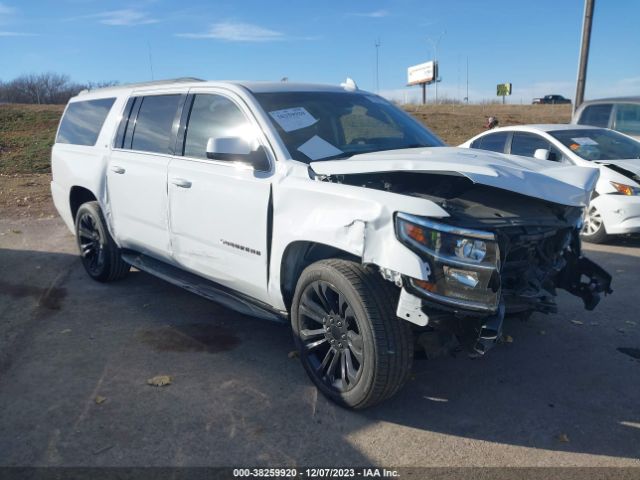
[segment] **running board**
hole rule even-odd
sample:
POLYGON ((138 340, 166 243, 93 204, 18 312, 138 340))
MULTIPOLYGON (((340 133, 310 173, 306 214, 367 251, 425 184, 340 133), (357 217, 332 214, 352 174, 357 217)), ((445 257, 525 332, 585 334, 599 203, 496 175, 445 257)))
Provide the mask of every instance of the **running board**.
POLYGON ((226 307, 243 314, 269 320, 276 321, 280 323, 286 322, 286 313, 274 309, 268 305, 239 293, 233 290, 206 279, 143 254, 128 250, 122 254, 122 260, 140 270, 155 276, 198 295, 214 301, 226 307))

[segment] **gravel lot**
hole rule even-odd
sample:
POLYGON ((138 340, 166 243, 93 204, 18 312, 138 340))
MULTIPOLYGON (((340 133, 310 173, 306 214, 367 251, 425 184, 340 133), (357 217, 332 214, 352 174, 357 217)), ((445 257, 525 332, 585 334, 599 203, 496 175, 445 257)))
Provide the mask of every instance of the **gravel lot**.
POLYGON ((288 356, 293 347, 287 327, 242 316, 138 271, 119 283, 105 285, 92 282, 85 274, 76 256, 74 239, 58 218, 9 217, 3 213, 0 223, 0 465, 127 466, 228 466, 232 465, 313 466, 640 466, 640 359, 640 316, 638 312, 640 240, 630 239, 606 246, 588 247, 590 256, 614 274, 614 294, 606 298, 595 312, 584 312, 578 299, 561 293, 559 315, 535 315, 528 322, 512 321, 505 326, 513 342, 498 346, 484 358, 475 360, 464 357, 416 361, 412 381, 392 400, 375 409, 354 413, 329 404, 311 385, 297 359, 288 356), (147 386, 147 379, 157 375, 172 375, 173 384, 163 387, 147 386))

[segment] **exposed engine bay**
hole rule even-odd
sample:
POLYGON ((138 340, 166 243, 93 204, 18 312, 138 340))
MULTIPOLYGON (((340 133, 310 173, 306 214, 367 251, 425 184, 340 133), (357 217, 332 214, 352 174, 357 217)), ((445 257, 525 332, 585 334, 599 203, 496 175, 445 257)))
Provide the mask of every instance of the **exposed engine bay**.
MULTIPOLYGON (((458 174, 436 174, 413 172, 385 172, 375 173, 325 176, 321 180, 387 191, 431 200, 449 213, 450 217, 436 219, 442 224, 493 233, 498 246, 496 264, 499 278, 487 279, 486 286, 494 291, 497 299, 493 312, 480 312, 475 308, 465 308, 465 303, 450 304, 431 292, 437 291, 428 285, 421 291, 417 282, 404 285, 409 291, 422 299, 425 310, 438 313, 433 317, 432 325, 448 317, 447 326, 454 329, 459 338, 468 338, 468 347, 482 354, 500 333, 504 313, 534 312, 553 313, 557 311, 555 299, 557 288, 563 289, 581 298, 587 310, 592 310, 599 302, 601 293, 611 293, 611 276, 599 266, 582 256, 579 234, 582 222, 582 208, 562 205, 496 188, 474 183, 466 177, 458 174)), ((421 256, 426 262, 430 262, 428 256, 421 256)), ((467 272, 467 280, 473 283, 481 280, 470 280, 467 272)))

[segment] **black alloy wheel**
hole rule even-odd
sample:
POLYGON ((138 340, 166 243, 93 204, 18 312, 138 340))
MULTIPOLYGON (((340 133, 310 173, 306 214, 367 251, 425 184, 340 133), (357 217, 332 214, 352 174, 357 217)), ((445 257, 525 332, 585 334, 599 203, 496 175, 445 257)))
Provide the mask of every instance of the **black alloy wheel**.
POLYGON ((352 308, 344 295, 339 292, 336 287, 324 281, 314 281, 305 288, 300 301, 300 337, 304 346, 306 358, 313 368, 312 371, 318 380, 341 393, 350 390, 357 382, 361 374, 364 357, 363 339, 358 321, 352 308))
POLYGON ((107 227, 98 202, 92 201, 81 205, 76 214, 75 223, 76 237, 82 263, 89 276, 95 280, 102 282, 114 281, 123 278, 128 274, 131 266, 122 260, 121 250, 111 236, 107 227))
POLYGON ((77 222, 78 226, 77 230, 78 242, 83 264, 90 275, 93 276, 99 275, 104 269, 105 258, 104 245, 104 240, 101 236, 101 232, 96 225, 96 220, 90 212, 85 211, 78 218, 77 222))
POLYGON ((363 409, 377 404, 394 395, 406 381, 410 373, 413 357, 413 336, 410 323, 395 316, 400 291, 395 285, 383 279, 377 269, 351 260, 339 259, 325 259, 309 265, 299 277, 291 306, 291 320, 294 339, 303 366, 312 381, 323 394, 340 405, 356 409, 363 409))

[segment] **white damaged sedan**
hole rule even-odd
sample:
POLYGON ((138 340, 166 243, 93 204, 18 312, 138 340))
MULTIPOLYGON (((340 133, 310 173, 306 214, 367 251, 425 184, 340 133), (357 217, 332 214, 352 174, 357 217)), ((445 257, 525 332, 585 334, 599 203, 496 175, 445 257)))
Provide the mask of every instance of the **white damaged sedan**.
POLYGON ((585 213, 582 236, 586 241, 597 243, 605 242, 610 235, 640 233, 640 142, 616 131, 597 127, 575 125, 551 124, 549 125, 524 125, 499 128, 478 135, 459 146, 548 160, 572 165, 598 168, 600 176, 589 205, 585 213))

